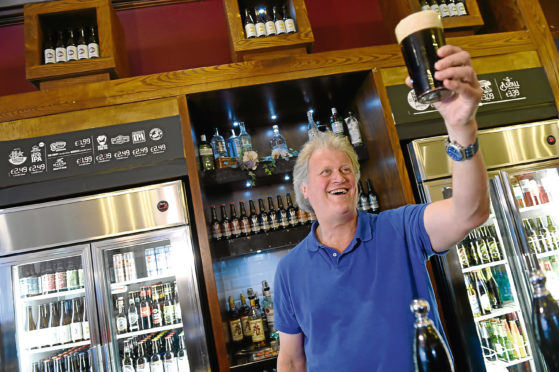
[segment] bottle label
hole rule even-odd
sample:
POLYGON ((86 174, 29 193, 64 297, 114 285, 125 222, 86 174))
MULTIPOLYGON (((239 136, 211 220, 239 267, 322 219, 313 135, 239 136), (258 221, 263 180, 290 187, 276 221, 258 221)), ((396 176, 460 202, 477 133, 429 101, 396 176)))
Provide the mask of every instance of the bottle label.
POLYGON ((474 316, 478 315, 481 313, 477 299, 474 293, 470 295, 468 295, 468 297, 474 316))
POLYGON ((484 310, 489 310, 491 309, 491 305, 490 300, 488 294, 484 294, 478 297, 480 297, 480 302, 481 308, 486 309, 484 310))
POLYGON ((150 308, 149 306, 144 306, 140 308, 140 314, 141 318, 145 318, 150 317, 151 313, 150 308))
POLYGON ((447 4, 446 3, 442 3, 440 6, 440 10, 442 18, 443 17, 448 17, 450 16, 450 12, 447 4))
POLYGON ((156 327, 161 326, 161 313, 158 307, 156 306, 154 306, 152 310, 152 323, 154 327, 156 327))
POLYGON ((67 288, 67 284, 66 271, 60 271, 55 274, 56 289, 59 290, 63 290, 67 288))
POLYGON ((73 60, 77 60, 77 55, 78 57, 76 46, 71 45, 66 47, 66 51, 67 59, 68 61, 73 60))
POLYGON ((138 363, 136 367, 136 372, 150 372, 150 370, 149 363, 138 363))
POLYGON ((456 4, 451 2, 448 6, 449 8, 450 16, 458 16, 459 14, 458 9, 456 4))
POLYGON ((248 316, 247 317, 246 315, 241 317, 241 321, 243 330, 243 334, 246 336, 252 336, 252 333, 250 323, 248 316))
POLYGON ((212 234, 214 239, 217 240, 221 239, 222 235, 221 230, 221 226, 218 222, 214 222, 216 223, 212 224, 212 234))
POLYGON ((181 322, 182 320, 182 313, 181 309, 180 302, 177 300, 175 304, 174 309, 175 321, 177 322, 181 322))
POLYGON ((250 228, 250 223, 248 219, 249 218, 243 218, 241 221, 241 229, 242 233, 246 235, 250 234, 251 229, 250 228))
POLYGON ((255 24, 257 38, 258 37, 266 36, 266 28, 264 24, 265 23, 259 22, 255 24))
POLYGON ((298 222, 298 218, 296 213, 293 209, 290 213, 289 211, 289 224, 292 226, 296 226, 298 222))
POLYGON ((269 21, 265 23, 266 31, 267 35, 275 35, 276 33, 275 23, 273 21, 269 21))
POLYGON ((346 122, 348 129, 349 134, 351 143, 355 146, 363 143, 359 129, 359 125, 357 121, 352 119, 353 120, 347 120, 346 122))
POLYGON ((380 209, 379 203, 378 202, 378 198, 374 195, 369 194, 368 200, 370 205, 373 210, 377 210, 380 209))
POLYGON ((246 38, 252 38, 257 36, 256 30, 256 26, 254 24, 250 23, 249 23, 245 25, 246 38))
POLYGON ((19 283, 21 297, 26 297, 29 293, 29 288, 27 278, 20 278, 19 281, 20 285, 19 283))
POLYGON ((116 325, 118 334, 119 333, 125 333, 127 330, 127 322, 126 318, 122 316, 117 318, 117 323, 116 325))
POLYGON ((439 7, 438 4, 434 4, 432 5, 431 6, 431 10, 435 11, 437 14, 441 15, 441 12, 439 7))
POLYGON ((79 323, 71 323, 71 335, 72 341, 74 341, 75 342, 83 339, 82 329, 82 325, 81 322, 77 322, 79 323))
POLYGON ((229 323, 232 337, 233 341, 242 341, 243 339, 243 331, 242 324, 239 318, 235 320, 230 320, 229 323))
POLYGON ((344 135, 344 130, 342 122, 338 121, 335 121, 331 123, 332 131, 334 134, 339 135, 344 135))
POLYGON ((150 362, 151 372, 164 372, 163 363, 159 360, 157 361, 152 361, 151 364, 150 362))
POLYGON ((275 23, 276 31, 277 29, 277 34, 282 34, 287 32, 285 24, 286 23, 282 20, 277 20, 275 23))
POLYGON ((31 296, 40 295, 41 291, 40 281, 38 277, 29 277, 27 281, 28 291, 28 295, 31 296))
POLYGON ((177 370, 177 366, 175 358, 174 357, 170 359, 166 359, 164 362, 164 368, 165 372, 178 372, 177 370))
POLYGON ((251 224, 252 228, 251 229, 254 234, 256 234, 260 232, 261 227, 258 220, 258 216, 254 215, 252 215, 251 218, 251 224))
POLYGON ((188 359, 186 355, 182 356, 178 356, 177 358, 178 364, 178 368, 179 372, 189 372, 191 371, 190 368, 188 361, 188 359))
POLYGON ((69 290, 74 289, 78 287, 78 274, 77 270, 67 270, 66 274, 67 286, 67 287, 69 290))
POLYGON ((169 305, 165 305, 164 308, 164 318, 165 324, 173 324, 175 319, 174 318, 174 311, 173 306, 169 305))
POLYGON ((200 157, 201 156, 213 156, 213 152, 211 148, 212 147, 201 147, 199 150, 200 157))
POLYGON ((68 324, 69 325, 64 325, 59 327, 59 338, 61 343, 63 344, 68 343, 72 341, 72 337, 70 325, 68 324))
POLYGON ((227 222, 226 222, 222 224, 223 230, 223 236, 226 238, 230 238, 231 236, 231 231, 230 224, 227 222))
POLYGON ((281 216, 281 226, 283 227, 287 227, 289 225, 287 213, 285 210, 283 210, 280 212, 281 216))
POLYGON ((467 12, 463 3, 462 2, 458 2, 456 5, 458 10, 458 14, 459 16, 463 16, 467 15, 467 12))
POLYGON ((78 59, 80 60, 89 58, 89 53, 87 45, 83 44, 77 46, 78 59))
POLYGON ((233 220, 231 223, 231 230, 232 234, 236 236, 240 235, 241 231, 240 229, 239 222, 238 220, 233 220))
POLYGON ((55 63, 56 61, 55 54, 55 50, 51 48, 44 50, 44 63, 46 64, 55 63))
POLYGON ((56 61, 57 63, 61 62, 65 62, 67 61, 66 52, 66 48, 61 47, 57 47, 55 51, 56 55, 56 61))
POLYGON ((131 332, 134 328, 138 328, 138 314, 136 313, 129 313, 128 316, 128 320, 130 327, 131 332))
POLYGON ((122 372, 135 372, 135 370, 133 366, 127 365, 123 365, 122 368, 122 372))
POLYGON ((306 223, 307 221, 307 214, 302 209, 298 209, 297 212, 297 216, 299 223, 300 224, 302 225, 306 223))
POLYGON ((425 5, 423 5, 421 9, 424 10, 431 10, 431 7, 427 4, 425 5))
POLYGON ((295 33, 296 31, 295 23, 293 19, 289 18, 284 20, 285 26, 288 33, 295 33))
POLYGON ((265 307, 265 312, 267 321, 270 327, 272 327, 274 323, 274 311, 272 307, 267 307, 266 309, 265 307))
POLYGON ((256 343, 257 342, 263 341, 265 340, 265 336, 264 331, 263 322, 261 318, 259 318, 254 320, 250 320, 250 326, 252 335, 252 341, 256 343))
POLYGON ((50 335, 51 340, 50 340, 52 345, 60 344, 60 327, 50 327, 50 335))
POLYGON ((99 45, 96 43, 89 43, 88 46, 89 58, 99 58, 100 55, 99 50, 99 45))
POLYGON ((89 340, 90 338, 90 332, 89 323, 88 321, 84 321, 83 323, 82 321, 82 329, 83 339, 85 340, 89 340))

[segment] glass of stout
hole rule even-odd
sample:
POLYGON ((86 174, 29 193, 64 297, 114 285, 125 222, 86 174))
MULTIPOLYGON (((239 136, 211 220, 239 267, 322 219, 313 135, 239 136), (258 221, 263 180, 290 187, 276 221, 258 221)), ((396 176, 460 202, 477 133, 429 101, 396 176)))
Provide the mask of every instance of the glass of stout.
POLYGON ((435 70, 434 63, 440 59, 437 55, 438 49, 445 45, 445 40, 441 18, 436 12, 430 10, 426 10, 411 14, 399 22, 395 29, 396 37, 404 58, 413 86, 416 96, 419 102, 424 104, 428 104, 442 100, 450 96, 451 92, 442 86, 444 82, 434 79, 435 70))

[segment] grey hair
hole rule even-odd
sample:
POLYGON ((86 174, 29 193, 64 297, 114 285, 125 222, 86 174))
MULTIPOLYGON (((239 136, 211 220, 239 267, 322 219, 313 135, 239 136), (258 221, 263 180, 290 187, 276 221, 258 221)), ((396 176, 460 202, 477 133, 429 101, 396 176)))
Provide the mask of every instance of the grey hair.
POLYGON ((350 160, 356 180, 360 179, 360 167, 357 155, 349 142, 346 138, 335 135, 331 132, 318 132, 320 133, 311 140, 307 141, 300 152, 293 171, 293 185, 297 204, 303 211, 315 213, 308 199, 305 198, 301 190, 301 186, 306 185, 308 181, 308 165, 311 155, 317 150, 327 148, 344 152, 350 160))

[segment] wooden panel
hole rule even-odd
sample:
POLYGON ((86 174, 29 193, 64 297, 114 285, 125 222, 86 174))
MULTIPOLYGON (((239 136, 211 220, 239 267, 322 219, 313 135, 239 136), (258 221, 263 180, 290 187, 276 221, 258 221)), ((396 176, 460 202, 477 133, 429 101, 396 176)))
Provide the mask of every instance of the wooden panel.
POLYGON ((140 102, 120 105, 116 106, 104 107, 46 116, 29 119, 18 120, 2 123, 1 138, 4 141, 50 135, 54 134, 113 125, 132 122, 171 116, 179 114, 176 102, 176 99, 161 99, 144 102, 140 102))
MULTIPOLYGON (((482 74, 537 67, 542 67, 537 51, 524 51, 526 52, 521 52, 499 55, 473 58, 472 62, 477 75, 482 74)), ((407 73, 405 66, 400 66, 398 67, 394 67, 381 69, 382 78, 386 86, 390 86, 403 84, 407 73)))
POLYGON ((197 239, 200 251, 205 286, 208 299, 208 303, 210 311, 214 345, 217 353, 219 370, 225 371, 229 370, 229 363, 224 332, 223 333, 221 310, 218 298, 213 268, 213 264, 208 237, 210 236, 207 227, 204 204, 202 198, 203 193, 200 185, 196 146, 194 144, 192 130, 187 105, 186 98, 182 95, 178 100, 183 132, 183 141, 185 149, 185 155, 187 163, 188 177, 193 207, 193 211, 198 239, 197 239))
MULTIPOLYGON (((387 45, 313 54, 208 67, 135 77, 62 89, 53 89, 48 92, 36 92, 0 97, 0 122, 96 107, 133 102, 238 86, 242 86, 345 72, 366 70, 404 65, 397 44, 387 45)), ((525 32, 485 35, 478 35, 470 37, 449 38, 447 42, 460 46, 468 51, 474 56, 501 54, 535 49, 530 36, 525 32)), ((4 133, 0 129, 0 141, 4 133)))
POLYGON ((555 38, 559 37, 558 32, 559 34, 559 2, 556 0, 539 0, 542 9, 550 29, 555 38))
POLYGON ((71 85, 91 83, 92 82, 106 81, 110 80, 110 75, 107 71, 106 73, 92 74, 76 77, 67 78, 52 80, 44 81, 40 82, 40 89, 49 89, 61 87, 66 87, 71 85))
MULTIPOLYGON (((479 7, 485 21, 486 27, 483 28, 483 32, 503 32, 523 30, 527 28, 517 5, 517 0, 478 0, 479 7)), ((533 0, 530 3, 534 3, 537 1, 533 0)))

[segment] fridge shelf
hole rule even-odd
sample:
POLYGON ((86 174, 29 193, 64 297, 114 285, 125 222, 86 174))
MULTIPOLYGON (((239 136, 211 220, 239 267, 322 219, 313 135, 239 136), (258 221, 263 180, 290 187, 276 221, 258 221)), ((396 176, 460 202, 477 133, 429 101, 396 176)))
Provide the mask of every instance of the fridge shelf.
POLYGON ((522 214, 529 214, 532 212, 539 211, 542 209, 551 209, 552 207, 556 207, 556 203, 552 202, 547 202, 549 203, 540 204, 528 207, 520 208, 519 207, 519 212, 522 214))
POLYGON ((507 306, 506 306, 501 309, 496 310, 491 312, 491 314, 486 315, 477 317, 476 316, 474 321, 479 322, 487 320, 494 318, 510 313, 515 312, 519 312, 520 308, 515 304, 507 306))
POLYGON ((522 363, 529 361, 533 359, 533 357, 529 356, 527 357, 515 360, 508 362, 500 361, 487 361, 486 359, 486 363, 490 366, 492 366, 500 368, 506 368, 522 363))
POLYGON ((500 260, 502 261, 497 261, 481 265, 478 265, 462 269, 463 273, 467 273, 469 272, 478 270, 495 266, 503 265, 507 264, 507 261, 505 260, 500 260))
POLYGON ((166 279, 175 278, 175 274, 166 274, 164 275, 155 276, 149 277, 145 277, 123 282, 115 283, 111 283, 111 290, 112 294, 125 293, 127 290, 126 286, 134 284, 146 282, 150 281, 154 281, 166 279))
POLYGON ((64 296, 65 297, 83 294, 85 294, 85 288, 78 288, 80 289, 76 289, 68 291, 58 292, 41 295, 29 297, 23 297, 19 299, 23 302, 25 302, 38 301, 48 299, 60 297, 64 296))
POLYGON ((90 344, 90 340, 86 340, 86 341, 75 342, 69 344, 59 345, 43 348, 27 350, 28 353, 33 354, 37 354, 41 353, 68 349, 82 346, 89 345, 90 344))
POLYGON ((557 255, 558 257, 559 255, 559 250, 555 250, 550 252, 539 253, 536 255, 538 259, 544 258, 557 255))
POLYGON ((151 333, 164 331, 173 329, 182 328, 183 326, 183 322, 175 324, 165 326, 147 329, 133 332, 129 332, 124 334, 117 335, 116 339, 120 339, 127 338, 142 335, 151 333))

